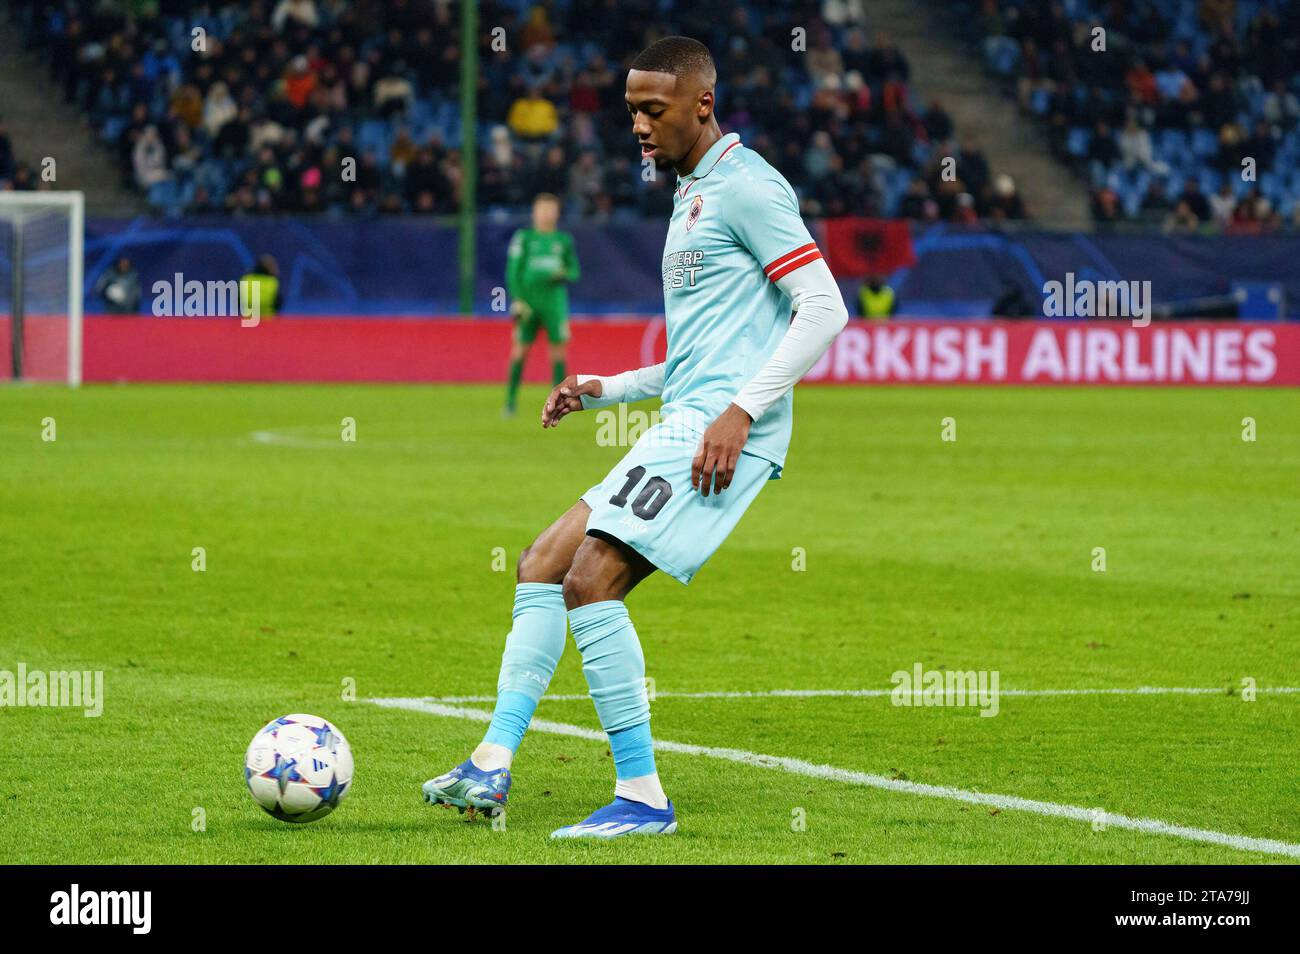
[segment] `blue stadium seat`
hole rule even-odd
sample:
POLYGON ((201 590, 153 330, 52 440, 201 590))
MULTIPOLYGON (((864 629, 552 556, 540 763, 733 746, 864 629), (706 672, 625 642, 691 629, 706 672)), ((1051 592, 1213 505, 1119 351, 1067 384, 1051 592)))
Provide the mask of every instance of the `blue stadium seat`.
POLYGON ((427 126, 431 125, 435 119, 435 112, 433 104, 427 99, 416 97, 409 105, 407 111, 407 119, 413 125, 427 126))
POLYGON ((116 143, 129 122, 127 118, 122 116, 110 116, 104 122, 100 131, 100 137, 104 142, 116 143))
POLYGON ((1071 127, 1067 135, 1066 148, 1068 154, 1077 157, 1082 157, 1086 155, 1090 141, 1090 133, 1087 128, 1079 126, 1071 127))
POLYGON ((385 121, 377 119, 366 119, 361 122, 356 132, 356 140, 358 148, 363 151, 371 150, 386 156, 389 149, 389 127, 385 121))
POLYGON ((984 48, 986 63, 992 72, 1000 76, 1007 76, 1014 73, 1019 63, 1019 49, 1014 40, 1008 37, 994 36, 986 38, 984 48))
POLYGON ((183 193, 181 187, 173 180, 165 180, 150 187, 147 197, 148 204, 155 211, 169 217, 176 217, 183 208, 183 193))
POLYGON ((1187 154, 1189 150, 1188 136, 1181 129, 1163 128, 1156 133, 1156 150, 1166 162, 1176 161, 1179 156, 1187 154))
POLYGON ((1205 128, 1196 128, 1193 133, 1191 146, 1193 155, 1204 158, 1209 158, 1218 154, 1219 145, 1217 134, 1205 128))
POLYGON ((1137 217, 1139 213, 1144 192, 1131 185, 1125 188, 1121 193, 1121 201, 1126 215, 1131 218, 1137 217))

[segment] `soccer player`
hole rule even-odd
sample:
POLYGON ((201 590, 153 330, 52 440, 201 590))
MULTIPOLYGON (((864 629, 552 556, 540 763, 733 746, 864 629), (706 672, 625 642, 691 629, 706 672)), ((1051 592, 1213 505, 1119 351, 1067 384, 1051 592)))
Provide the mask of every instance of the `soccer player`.
POLYGON ((552 368, 552 383, 557 386, 565 377, 568 334, 568 284, 579 280, 580 269, 571 236, 556 229, 560 211, 560 200, 552 193, 540 193, 535 197, 532 210, 533 228, 516 231, 509 244, 506 283, 515 322, 505 409, 506 416, 514 416, 525 359, 541 326, 546 330, 552 368))
POLYGON ((552 837, 608 837, 675 832, 676 816, 656 773, 641 645, 623 600, 656 568, 686 584, 726 537, 762 488, 782 472, 791 431, 793 387, 829 346, 848 318, 839 289, 799 215, 795 194, 784 178, 734 134, 722 135, 714 113, 715 66, 707 48, 691 38, 665 37, 634 59, 626 84, 626 103, 643 158, 677 171, 677 187, 662 262, 667 338, 666 362, 607 377, 579 374, 552 390, 541 412, 542 427, 553 427, 574 411, 662 395, 661 421, 646 431, 615 468, 522 552, 519 560, 512 630, 506 640, 494 712, 484 740, 464 763, 423 785, 425 801, 493 811, 507 801, 512 760, 564 649, 567 617, 597 713, 608 738, 617 773, 613 801, 584 820, 557 830, 552 837))

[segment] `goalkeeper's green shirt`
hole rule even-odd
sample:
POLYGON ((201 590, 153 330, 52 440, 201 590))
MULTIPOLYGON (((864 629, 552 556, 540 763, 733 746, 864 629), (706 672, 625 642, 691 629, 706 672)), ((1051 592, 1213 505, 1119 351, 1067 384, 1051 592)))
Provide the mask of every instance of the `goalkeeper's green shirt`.
POLYGON ((568 306, 567 284, 578 281, 581 274, 571 235, 560 231, 543 232, 528 227, 515 233, 509 244, 506 279, 507 291, 511 299, 521 299, 537 312, 567 312, 568 306))

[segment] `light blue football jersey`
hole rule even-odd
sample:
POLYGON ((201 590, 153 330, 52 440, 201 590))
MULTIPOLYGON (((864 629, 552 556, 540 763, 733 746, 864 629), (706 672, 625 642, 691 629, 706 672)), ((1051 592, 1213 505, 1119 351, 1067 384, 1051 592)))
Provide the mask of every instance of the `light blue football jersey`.
MULTIPOLYGON (((800 216, 796 196, 785 178, 760 156, 742 145, 736 133, 725 135, 708 150, 691 175, 679 177, 662 262, 667 344, 661 419, 702 433, 770 358, 790 326, 792 303, 775 284, 780 277, 822 256, 800 216)), ((784 464, 792 427, 792 394, 786 394, 752 424, 744 451, 776 464, 775 477, 784 464)))

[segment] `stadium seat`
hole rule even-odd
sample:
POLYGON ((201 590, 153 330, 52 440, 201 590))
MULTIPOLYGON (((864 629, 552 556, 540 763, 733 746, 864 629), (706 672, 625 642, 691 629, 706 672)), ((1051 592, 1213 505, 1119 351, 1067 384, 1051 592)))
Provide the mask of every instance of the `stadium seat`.
POLYGON ((1090 131, 1082 126, 1071 127, 1067 136, 1066 148, 1069 155, 1081 158, 1086 156, 1091 138, 1090 131))

